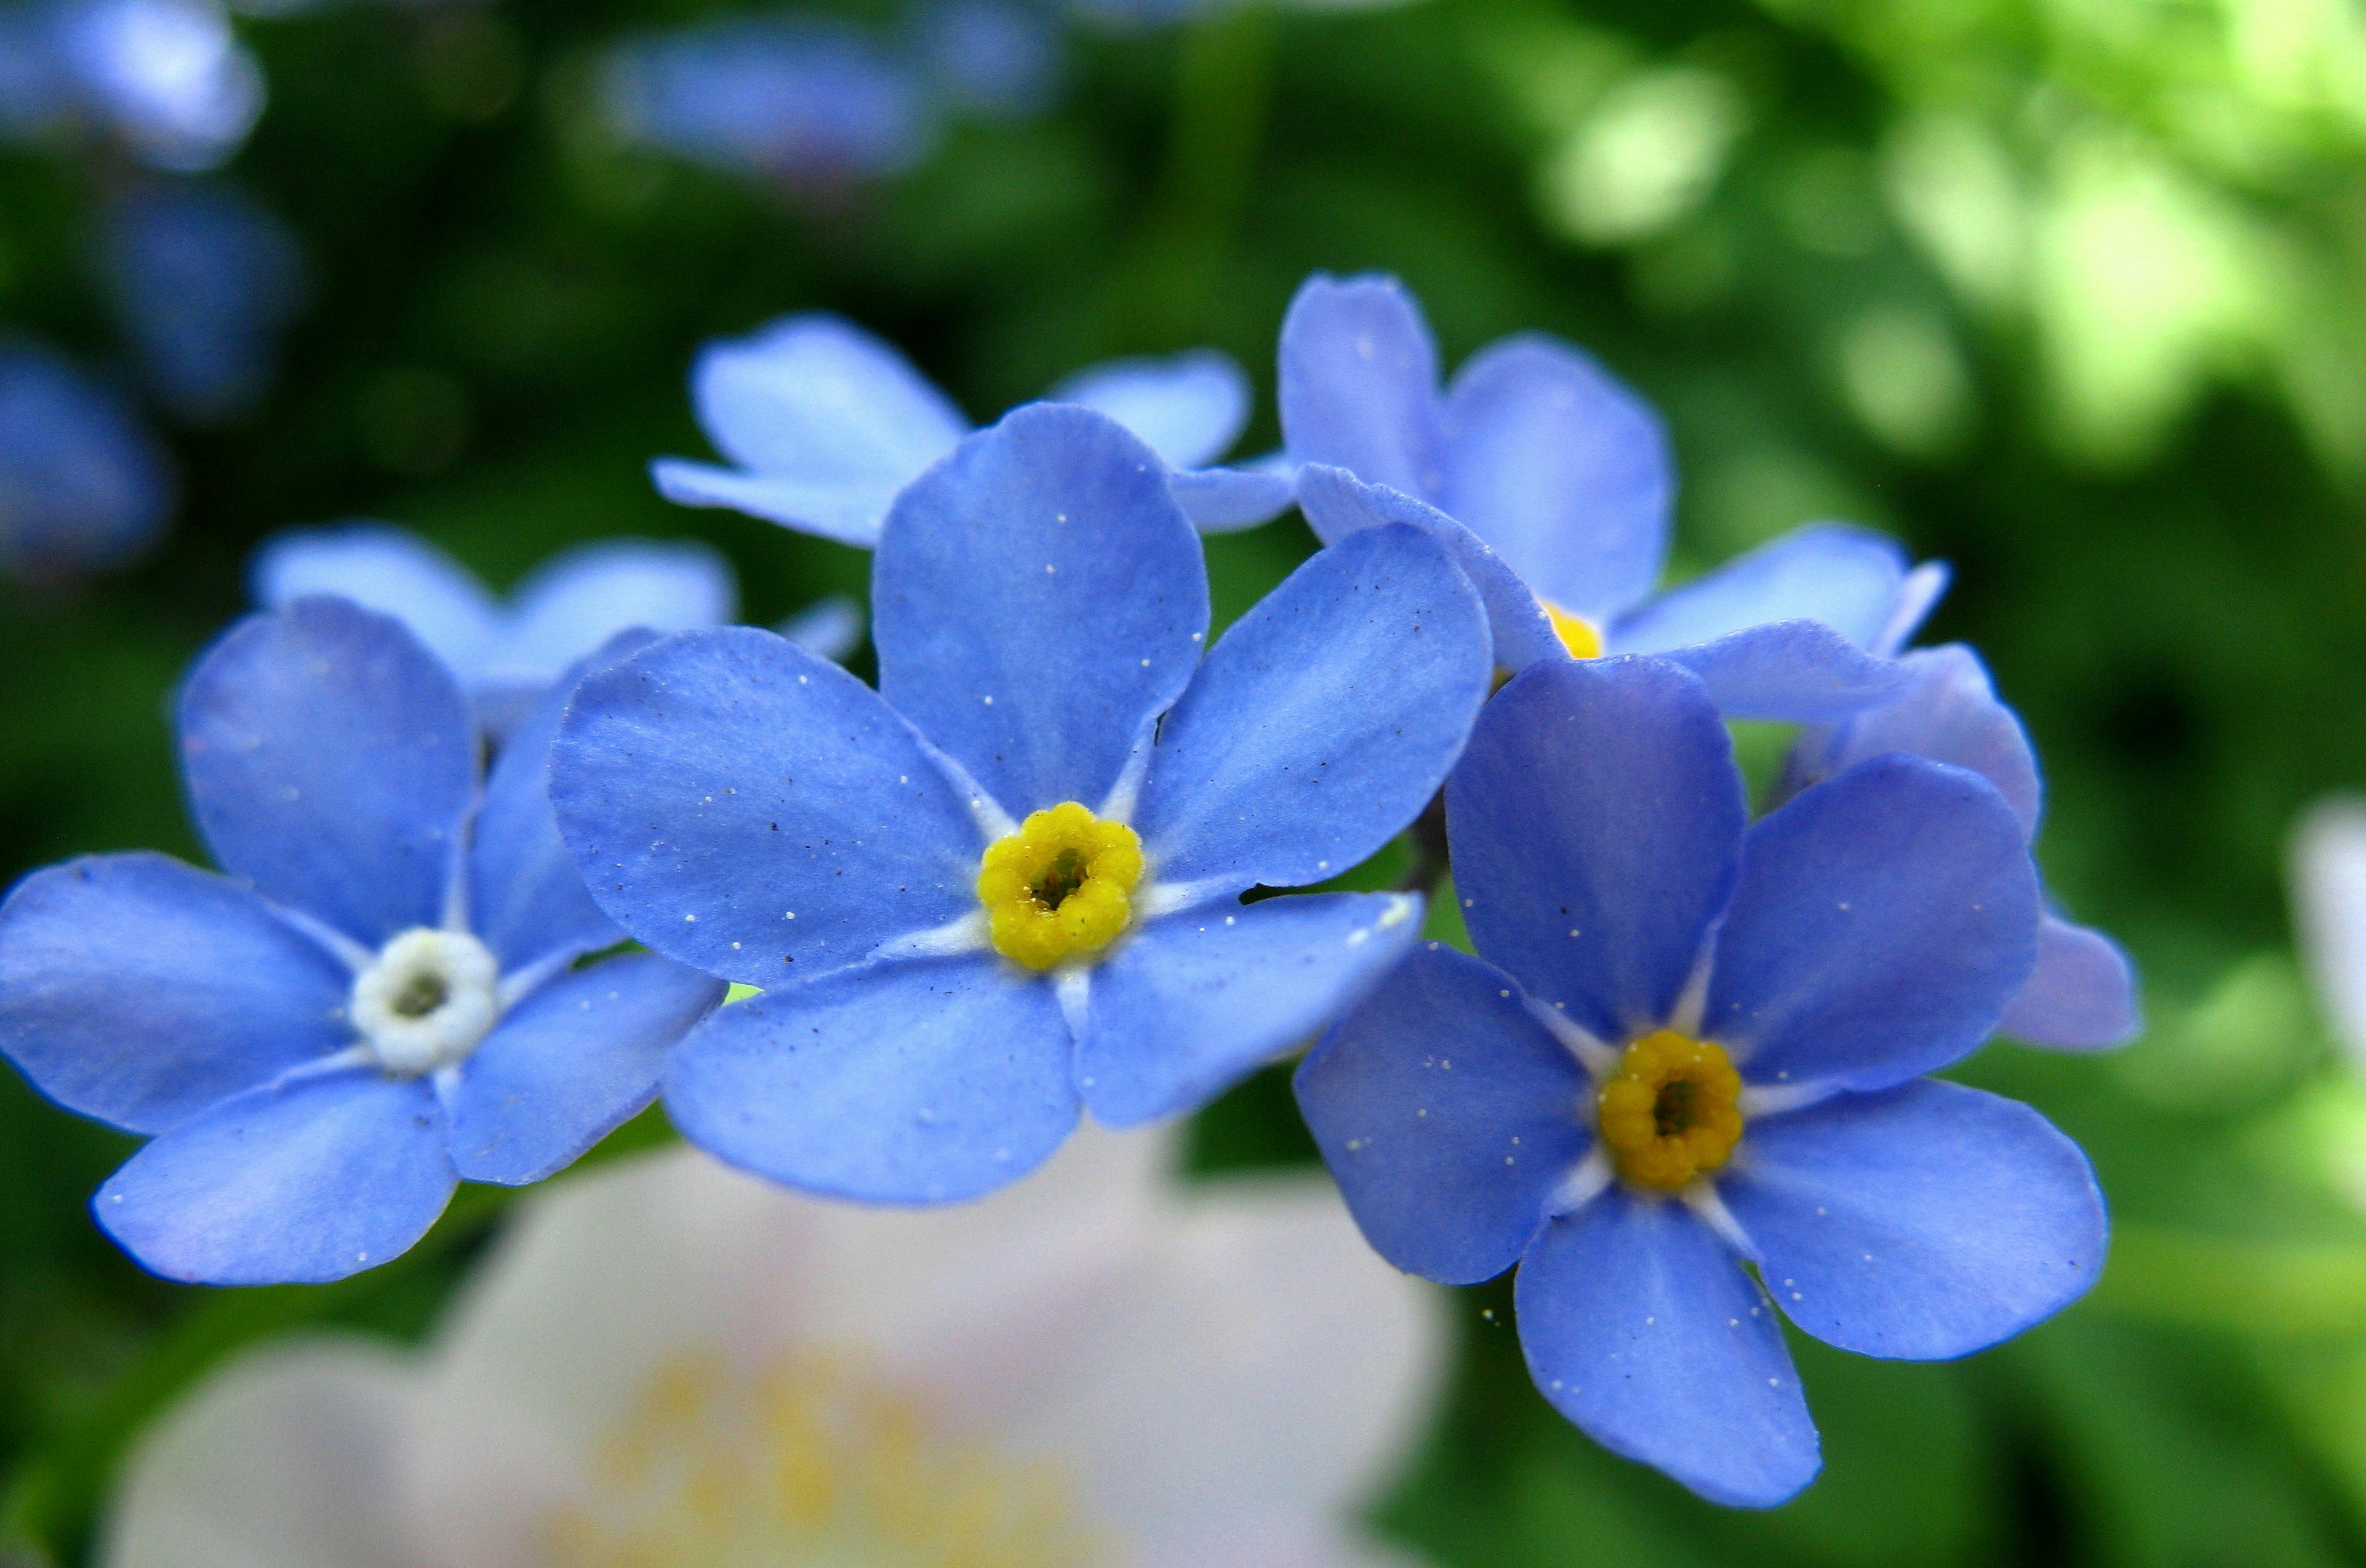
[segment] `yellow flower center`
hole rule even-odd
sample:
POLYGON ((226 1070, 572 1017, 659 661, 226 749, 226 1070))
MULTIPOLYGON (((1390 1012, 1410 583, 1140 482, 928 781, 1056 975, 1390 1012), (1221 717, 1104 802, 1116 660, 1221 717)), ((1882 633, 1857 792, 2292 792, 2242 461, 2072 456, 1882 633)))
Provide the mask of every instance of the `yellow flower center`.
POLYGON ((688 1357, 661 1371, 596 1451, 580 1498, 545 1521, 544 1559, 557 1568, 766 1568, 774 1564, 844 1564, 853 1568, 1079 1568, 1107 1560, 1110 1544, 1081 1527, 1068 1480, 1054 1463, 1013 1458, 979 1440, 947 1438, 923 1407, 848 1360, 806 1352, 786 1357, 749 1376, 712 1357, 688 1357))
POLYGON ((1636 1185, 1663 1190, 1680 1190, 1697 1176, 1725 1165, 1743 1130, 1739 1106, 1741 1082, 1725 1052, 1716 1044, 1663 1030, 1639 1038, 1628 1046, 1616 1075, 1602 1085, 1597 1098, 1601 1137, 1622 1177, 1636 1185))
POLYGON ((1124 931, 1132 918, 1132 896, 1145 869, 1138 835, 1125 823, 1099 818, 1073 800, 1030 815, 1016 831, 987 847, 976 880, 977 897, 988 915, 991 942, 997 952, 1033 971, 1043 972, 1069 960, 1095 955, 1124 931))
POLYGON ((1598 658, 1604 653, 1606 645, 1601 630, 1589 618, 1565 610, 1549 600, 1540 600, 1554 630, 1564 647, 1573 658, 1581 660, 1598 658))

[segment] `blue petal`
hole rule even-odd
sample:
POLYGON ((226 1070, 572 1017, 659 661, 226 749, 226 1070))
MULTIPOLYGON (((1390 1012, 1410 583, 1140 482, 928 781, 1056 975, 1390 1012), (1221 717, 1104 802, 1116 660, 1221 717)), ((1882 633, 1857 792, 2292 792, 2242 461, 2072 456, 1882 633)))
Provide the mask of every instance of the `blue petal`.
POLYGON ((1425 503, 1384 486, 1367 485, 1344 469, 1313 463, 1301 469, 1297 478, 1298 499, 1313 529, 1326 544, 1335 544, 1355 532, 1395 523, 1423 528, 1444 543, 1485 604, 1493 643, 1493 663, 1515 672, 1541 659, 1566 659, 1568 653, 1534 594, 1507 563, 1461 524, 1425 503))
MULTIPOLYGON (((165 453, 125 402, 60 357, 40 349, 0 345, 0 568, 37 585, 127 565, 152 546, 173 512, 176 481, 165 453)), ((16 85, 0 82, 0 100, 16 85)), ((10 107, 0 102, 0 120, 10 107)))
POLYGON ((1718 1179, 1719 1194, 1758 1250, 1762 1276, 1781 1308, 1802 1328, 1834 1346, 1869 1355, 1916 1359, 1953 1359, 1994 1344, 2056 1313, 2093 1284, 2103 1260, 2108 1222, 2092 1171, 2079 1147, 2027 1106, 1953 1084, 1926 1079, 1873 1096, 1843 1095, 1803 1111, 1753 1122, 1731 1172, 1718 1179))
POLYGON ((1318 553, 1228 630, 1160 729, 1134 820, 1155 875, 1165 883, 1212 883, 1227 890, 1316 883, 1362 862, 1421 813, 1455 762, 1487 692, 1492 672, 1483 613, 1477 596, 1436 540, 1415 528, 1393 525, 1362 531, 1318 553))
POLYGON ((1301 287, 1286 316, 1279 343, 1279 410, 1290 456, 1297 464, 1319 463, 1347 469, 1360 479, 1422 499, 1436 499, 1445 482, 1436 348, 1416 303, 1393 278, 1369 274, 1341 280, 1318 273, 1301 287))
POLYGON ((776 627, 781 637, 818 658, 842 662, 861 646, 867 624, 862 607, 849 595, 832 594, 816 601, 776 627))
POLYGON ((1449 839, 1465 920, 1478 953, 1513 974, 1538 1000, 1563 1007, 1572 1021, 1612 1044, 1665 1022, 1697 960, 1709 928, 1732 888, 1748 812, 1727 732, 1696 679, 1659 660, 1617 659, 1538 663, 1514 680, 1485 707, 1447 790, 1449 839))
POLYGON ((1945 592, 1952 580, 1952 568, 1944 561, 1928 561, 1919 564, 1907 573, 1887 623, 1867 645, 1868 651, 1883 657, 1895 657, 1907 646, 1945 592))
POLYGON ((533 992, 511 1010, 466 1063, 449 1107, 452 1160, 466 1179, 515 1185, 541 1180, 571 1164, 607 1134, 652 1101, 671 1048, 722 999, 725 984, 656 955, 634 953, 569 973, 533 992))
POLYGON ((2003 795, 2028 835, 2034 835, 2041 807, 2041 788, 2034 750, 2017 716, 1995 697, 1989 677, 1976 653, 1958 644, 1909 653, 1898 661, 1908 672, 1909 682, 1896 698, 1844 722, 1832 733, 1814 776, 1835 774, 1861 761, 1887 752, 1902 752, 1965 768, 1984 776, 2003 795))
POLYGON ((1707 643, 1735 632, 1778 621, 1812 620, 1829 626, 1859 648, 1868 648, 1891 619, 1906 574, 1907 556, 1892 539, 1865 530, 1824 523, 1797 529, 1657 598, 1618 623, 1615 641, 1619 651, 1653 652, 1707 643))
POLYGON ((575 547, 545 561, 515 591, 513 622, 488 674, 490 680, 532 686, 538 691, 620 632, 636 628, 662 632, 696 629, 729 623, 737 610, 737 590, 731 567, 713 547, 699 543, 612 539, 575 547))
POLYGON ((309 1076, 248 1091, 173 1128, 146 1145, 110 1178, 93 1200, 97 1221, 144 1267, 168 1279, 223 1285, 328 1281, 387 1261, 411 1247, 442 1213, 456 1183, 439 1106, 426 1079, 400 1080, 360 1067, 309 1076))
POLYGON ((342 1015, 353 976, 316 943, 297 934, 246 888, 162 855, 140 852, 77 860, 28 875, 0 906, 0 1048, 44 1094, 71 1109, 143 1134, 160 1132, 216 1102, 352 1043, 342 1015))
POLYGON ((1141 443, 1106 417, 1069 405, 1032 404, 1015 411, 907 490, 891 514, 873 564, 873 633, 882 696, 960 763, 1014 817, 1071 800, 1098 808, 1155 716, 1172 705, 1192 675, 1210 615, 1206 575, 1199 539, 1167 492, 1164 465, 1141 443))
POLYGON ((1662 656, 1685 666, 1700 677, 1721 712, 1731 717, 1803 723, 1829 723, 1890 699, 1903 687, 1908 674, 1897 661, 1873 657, 1827 625, 1814 621, 1790 620, 1752 627, 1704 644, 1671 649, 1662 656))
POLYGON ((702 426, 718 449, 744 469, 813 484, 884 486, 890 494, 947 452, 969 429, 964 416, 890 344, 848 321, 824 313, 784 317, 745 337, 711 344, 702 351, 693 374, 693 397, 702 426))
POLYGON ((1290 506, 1293 498, 1291 479, 1287 475, 1234 468, 1214 468, 1169 473, 1169 492, 1193 525, 1202 533, 1225 533, 1244 530, 1271 520, 1290 506))
POLYGON ((1090 972, 1088 1006, 1076 1053, 1076 1079, 1097 1121, 1124 1128, 1196 1110, 1245 1075, 1309 1039, 1363 995, 1419 936, 1422 900, 1406 895, 1333 894, 1213 905, 1152 921, 1090 972))
POLYGON ((1718 941, 1705 1022, 1708 1033, 1729 1047, 1748 1081, 1868 1090, 1890 1086, 1958 1060, 1986 1040, 2032 970, 2039 910, 2036 877, 2016 819, 1999 793, 1977 774, 1891 753, 1814 786, 1752 827, 1743 847, 1741 875, 1718 941))
POLYGON ((945 924, 976 909, 973 885, 983 843, 966 804, 909 728, 853 676, 761 629, 735 627, 673 635, 578 686, 550 755, 551 796, 562 832, 600 907, 642 942, 685 964, 739 982, 769 987, 864 961, 881 943, 945 924))
POLYGON ((728 17, 625 40, 607 52, 600 85, 605 118, 622 138, 785 190, 851 190, 869 179, 907 168, 931 150, 939 129, 929 84, 903 52, 853 19, 810 12, 728 17))
POLYGON ((668 1110, 687 1138, 727 1161, 795 1188, 867 1201, 938 1204, 979 1196, 1025 1175, 1051 1155, 1074 1127, 1080 1109, 1070 1077, 1071 1040, 1050 984, 987 956, 877 965, 772 992, 715 1012, 678 1051, 665 1088, 668 1110))
POLYGON ((312 916, 372 948, 408 929, 439 925, 476 783, 477 738, 468 705, 449 671, 397 622, 335 598, 310 598, 279 613, 249 616, 219 639, 192 671, 179 696, 180 750, 193 814, 218 863, 272 899, 312 916))
POLYGON ((653 633, 635 631, 621 634, 547 691, 503 744, 486 784, 469 855, 471 930, 492 950, 504 974, 559 956, 587 953, 621 941, 624 935, 592 898, 559 830, 549 795, 549 758, 560 723, 577 684, 591 670, 610 668, 655 640, 653 633))
POLYGON ((259 608, 282 611, 305 596, 334 595, 398 618, 467 683, 473 683, 491 656, 500 634, 501 608, 478 580, 442 551, 407 531, 383 524, 359 522, 326 528, 296 531, 280 535, 257 550, 250 570, 253 596, 259 608))
POLYGON ((1583 352, 1549 338, 1526 333, 1495 343, 1464 364, 1448 388, 1444 412, 1447 479, 1439 503, 1511 562, 1534 591, 1564 608, 1603 624, 1647 597, 1663 567, 1675 481, 1665 428, 1650 405, 1583 352))
MULTIPOLYGON (((123 333, 157 395, 177 416, 193 424, 218 424, 251 412, 267 390, 276 367, 281 334, 306 302, 308 279, 298 239, 279 218, 232 187, 192 181, 127 183, 107 202, 97 254, 99 276, 123 333)), ((192 59, 185 41, 159 58, 192 59)))
POLYGON ((1164 358, 1128 358, 1096 366, 1068 378, 1046 394, 1046 400, 1083 405, 1117 421, 1152 448, 1174 469, 1202 468, 1230 450, 1248 421, 1252 394, 1246 376, 1228 355, 1203 348, 1164 358))
POLYGON ((1395 1268, 1446 1283, 1465 1285, 1492 1278, 1518 1260, 1544 1222, 1547 1201, 1593 1145, 1585 1108, 1593 1086, 1572 1055, 1527 1010, 1515 981, 1492 966, 1432 942, 1419 947, 1329 1032, 1296 1072, 1294 1088, 1305 1120, 1366 1238, 1395 1268))
POLYGON ((1806 1486, 1821 1467, 1819 1441, 1774 1311, 1756 1284, 1703 1224, 1673 1200, 1635 1196, 1615 1184, 1592 1202, 1547 1226, 1520 1266, 1515 1299, 1522 1346, 1538 1388, 1566 1417, 1616 1452, 1654 1466, 1705 1497, 1728 1506, 1766 1507, 1784 1502, 1806 1486))
POLYGON ((677 458, 659 458, 650 465, 651 477, 662 497, 680 505, 731 509, 791 528, 865 549, 875 545, 887 510, 911 475, 894 473, 817 481, 794 477, 746 473, 677 458))
POLYGON ((2037 936, 2036 960, 2029 979, 2005 1011, 1998 1032, 2032 1043, 2075 1050, 2099 1050, 2124 1044, 2140 1033, 2143 1025, 2134 967, 2124 952, 2106 934, 2046 914, 2041 920, 2037 936))

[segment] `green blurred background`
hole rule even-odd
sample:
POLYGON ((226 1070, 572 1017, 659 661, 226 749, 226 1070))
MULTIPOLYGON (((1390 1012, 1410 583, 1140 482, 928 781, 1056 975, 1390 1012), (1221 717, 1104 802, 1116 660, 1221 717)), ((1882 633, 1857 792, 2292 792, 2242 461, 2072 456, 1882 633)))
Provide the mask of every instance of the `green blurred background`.
MULTIPOLYGON (((1542 327, 1587 344, 1666 411, 1680 457, 1679 565, 1687 571, 1820 516, 1876 525, 1958 569, 1928 637, 1977 643, 2038 739, 2051 794, 2041 859, 2071 912, 2121 936, 2147 977, 2147 1036, 2099 1060, 1991 1046, 1963 1076, 2036 1102, 2094 1153, 2118 1222, 2104 1283, 2062 1319, 1963 1364, 1908 1367, 1845 1358, 1794 1337, 1829 1456, 1825 1477, 1797 1503, 1763 1516, 1718 1512, 1566 1428, 1526 1383, 1503 1284, 1460 1293, 1466 1355, 1455 1393, 1382 1520, 1445 1568, 1578 1563, 2276 1565, 2366 1561, 2366 1093, 2326 1035, 2290 941, 2282 863, 2291 819, 2318 795, 2366 778, 2366 15, 2353 0, 1446 0, 1368 15, 1241 9, 1175 28, 1076 32, 1065 98, 1038 118, 955 123, 926 161, 896 177, 792 193, 619 147, 590 107, 598 51, 625 31, 715 15, 685 0, 510 0, 438 9, 354 6, 242 26, 269 76, 271 106, 230 173, 300 234, 314 289, 267 402, 234 428, 175 438, 185 501, 170 540, 136 571, 65 591, 0 586, 0 883, 65 854, 149 845, 197 858, 177 799, 163 703, 179 669, 242 604, 246 554, 276 529, 362 513, 413 525, 501 585, 561 544, 604 535, 699 536, 729 553, 754 622, 865 582, 862 556, 731 514, 670 508, 643 478, 653 454, 704 454, 682 386, 696 344, 796 308, 837 309, 896 340, 981 418, 1107 355, 1214 344, 1252 368, 1263 401, 1244 451, 1272 445, 1272 340, 1290 292, 1311 269, 1395 271, 1426 303, 1450 364, 1503 332, 1542 327)), ((92 1229, 83 1204, 130 1142, 45 1106, 11 1074, 0 1100, 0 1562, 77 1562, 115 1455, 146 1413, 223 1352, 284 1326, 331 1320, 413 1337, 499 1218, 501 1195, 473 1188, 417 1254, 339 1286, 205 1293, 145 1278, 92 1229)), ((96 355, 108 337, 84 265, 103 165, 21 152, 0 155, 0 321, 96 355)), ((1208 1111, 1196 1145, 1209 1166, 1313 1158, 1272 1073, 1208 1111)), ((1211 545, 1220 617, 1236 615, 1313 545, 1295 517, 1211 545)), ((670 1136, 646 1116, 611 1146, 670 1136)))

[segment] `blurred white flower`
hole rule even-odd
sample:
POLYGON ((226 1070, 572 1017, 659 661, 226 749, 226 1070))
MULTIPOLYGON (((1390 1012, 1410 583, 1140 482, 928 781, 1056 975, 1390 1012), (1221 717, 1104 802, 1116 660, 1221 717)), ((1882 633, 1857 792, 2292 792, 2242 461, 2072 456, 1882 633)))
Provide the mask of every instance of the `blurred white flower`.
POLYGON ((686 1148, 643 1157, 535 1195, 423 1358, 365 1342, 319 1341, 265 1348, 218 1375, 151 1434, 132 1462, 101 1560, 112 1568, 1372 1568, 1395 1560, 1355 1536, 1349 1512, 1395 1467, 1420 1424, 1445 1351, 1440 1302, 1366 1249, 1327 1182, 1302 1177, 1234 1179, 1182 1189, 1166 1179, 1170 1136, 1091 1134, 1031 1179, 974 1206, 911 1213, 821 1204, 733 1173, 686 1148))
POLYGON ((2296 935, 2327 1026, 2355 1068, 2366 1073, 2366 799, 2336 795, 2319 803, 2303 818, 2293 835, 2290 874, 2296 935))

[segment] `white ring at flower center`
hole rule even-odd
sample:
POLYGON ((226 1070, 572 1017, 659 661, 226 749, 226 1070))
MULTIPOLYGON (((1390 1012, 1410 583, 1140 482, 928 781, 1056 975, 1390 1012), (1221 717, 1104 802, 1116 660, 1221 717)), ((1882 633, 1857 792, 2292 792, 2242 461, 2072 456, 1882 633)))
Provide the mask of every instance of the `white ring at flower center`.
POLYGON ((415 928, 394 938, 354 983, 349 1007, 351 1020, 383 1070, 398 1077, 416 1077, 465 1059, 492 1028, 500 1014, 497 963, 482 942, 464 932, 415 928))

